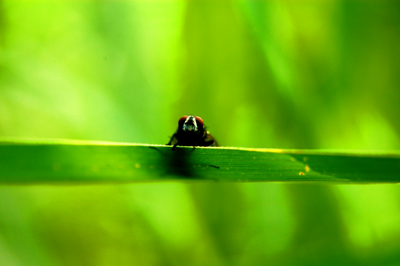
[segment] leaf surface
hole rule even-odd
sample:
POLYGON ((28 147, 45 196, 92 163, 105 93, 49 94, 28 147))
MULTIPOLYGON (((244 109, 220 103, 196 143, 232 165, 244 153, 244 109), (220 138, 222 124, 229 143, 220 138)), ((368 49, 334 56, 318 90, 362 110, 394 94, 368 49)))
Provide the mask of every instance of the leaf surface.
POLYGON ((0 142, 0 184, 34 184, 47 183, 51 184, 64 183, 70 184, 112 182, 140 182, 170 180, 207 180, 240 182, 293 181, 317 181, 361 183, 368 182, 372 183, 391 182, 395 183, 400 181, 400 152, 379 152, 304 150, 256 149, 219 147, 179 147, 172 151, 171 146, 157 145, 115 143, 103 142, 62 140, 48 141, 27 141, 4 139, 0 142))

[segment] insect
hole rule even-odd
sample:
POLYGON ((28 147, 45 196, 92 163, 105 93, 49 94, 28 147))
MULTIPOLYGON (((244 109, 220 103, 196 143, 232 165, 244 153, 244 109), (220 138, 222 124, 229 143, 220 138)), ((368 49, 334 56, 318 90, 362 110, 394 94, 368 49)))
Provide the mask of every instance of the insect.
POLYGON ((178 122, 178 129, 171 138, 167 145, 173 145, 173 151, 176 146, 218 146, 216 141, 205 128, 203 120, 200 117, 191 115, 185 115, 180 118, 178 122))

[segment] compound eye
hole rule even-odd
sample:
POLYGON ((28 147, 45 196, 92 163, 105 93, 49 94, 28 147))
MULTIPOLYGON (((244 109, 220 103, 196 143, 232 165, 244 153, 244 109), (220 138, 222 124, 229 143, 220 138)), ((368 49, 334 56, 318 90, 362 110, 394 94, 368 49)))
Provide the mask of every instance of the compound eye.
POLYGON ((196 119, 196 123, 197 123, 199 127, 203 128, 204 127, 204 123, 202 119, 200 117, 196 116, 195 119, 196 119))
POLYGON ((183 125, 186 120, 188 116, 186 115, 187 116, 182 116, 179 120, 178 125, 183 125))

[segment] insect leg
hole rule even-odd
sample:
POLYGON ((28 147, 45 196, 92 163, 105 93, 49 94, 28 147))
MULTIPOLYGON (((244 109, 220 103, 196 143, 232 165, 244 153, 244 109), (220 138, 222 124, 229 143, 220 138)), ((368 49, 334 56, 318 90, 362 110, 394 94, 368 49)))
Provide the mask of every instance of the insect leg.
POLYGON ((177 145, 179 144, 177 143, 175 143, 172 148, 173 152, 175 150, 177 145))
POLYGON ((174 137, 174 134, 170 139, 170 141, 165 145, 171 145, 174 137))
POLYGON ((216 141, 214 140, 208 140, 210 141, 205 141, 205 145, 203 146, 217 146, 216 143, 216 141))

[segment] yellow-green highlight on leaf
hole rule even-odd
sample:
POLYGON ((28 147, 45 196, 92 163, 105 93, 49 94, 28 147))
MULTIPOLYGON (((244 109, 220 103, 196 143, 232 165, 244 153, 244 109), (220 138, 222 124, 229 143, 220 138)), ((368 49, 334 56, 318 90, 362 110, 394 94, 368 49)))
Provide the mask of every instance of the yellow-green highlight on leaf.
POLYGON ((400 152, 384 153, 380 152, 301 150, 256 149, 221 147, 214 148, 202 147, 178 147, 173 151, 171 146, 159 145, 135 144, 104 142, 63 140, 27 141, 4 139, 0 143, 0 184, 35 184, 46 183, 50 184, 65 183, 69 184, 113 182, 138 182, 176 180, 207 180, 240 182, 295 181, 318 181, 363 183, 400 182, 400 152))

